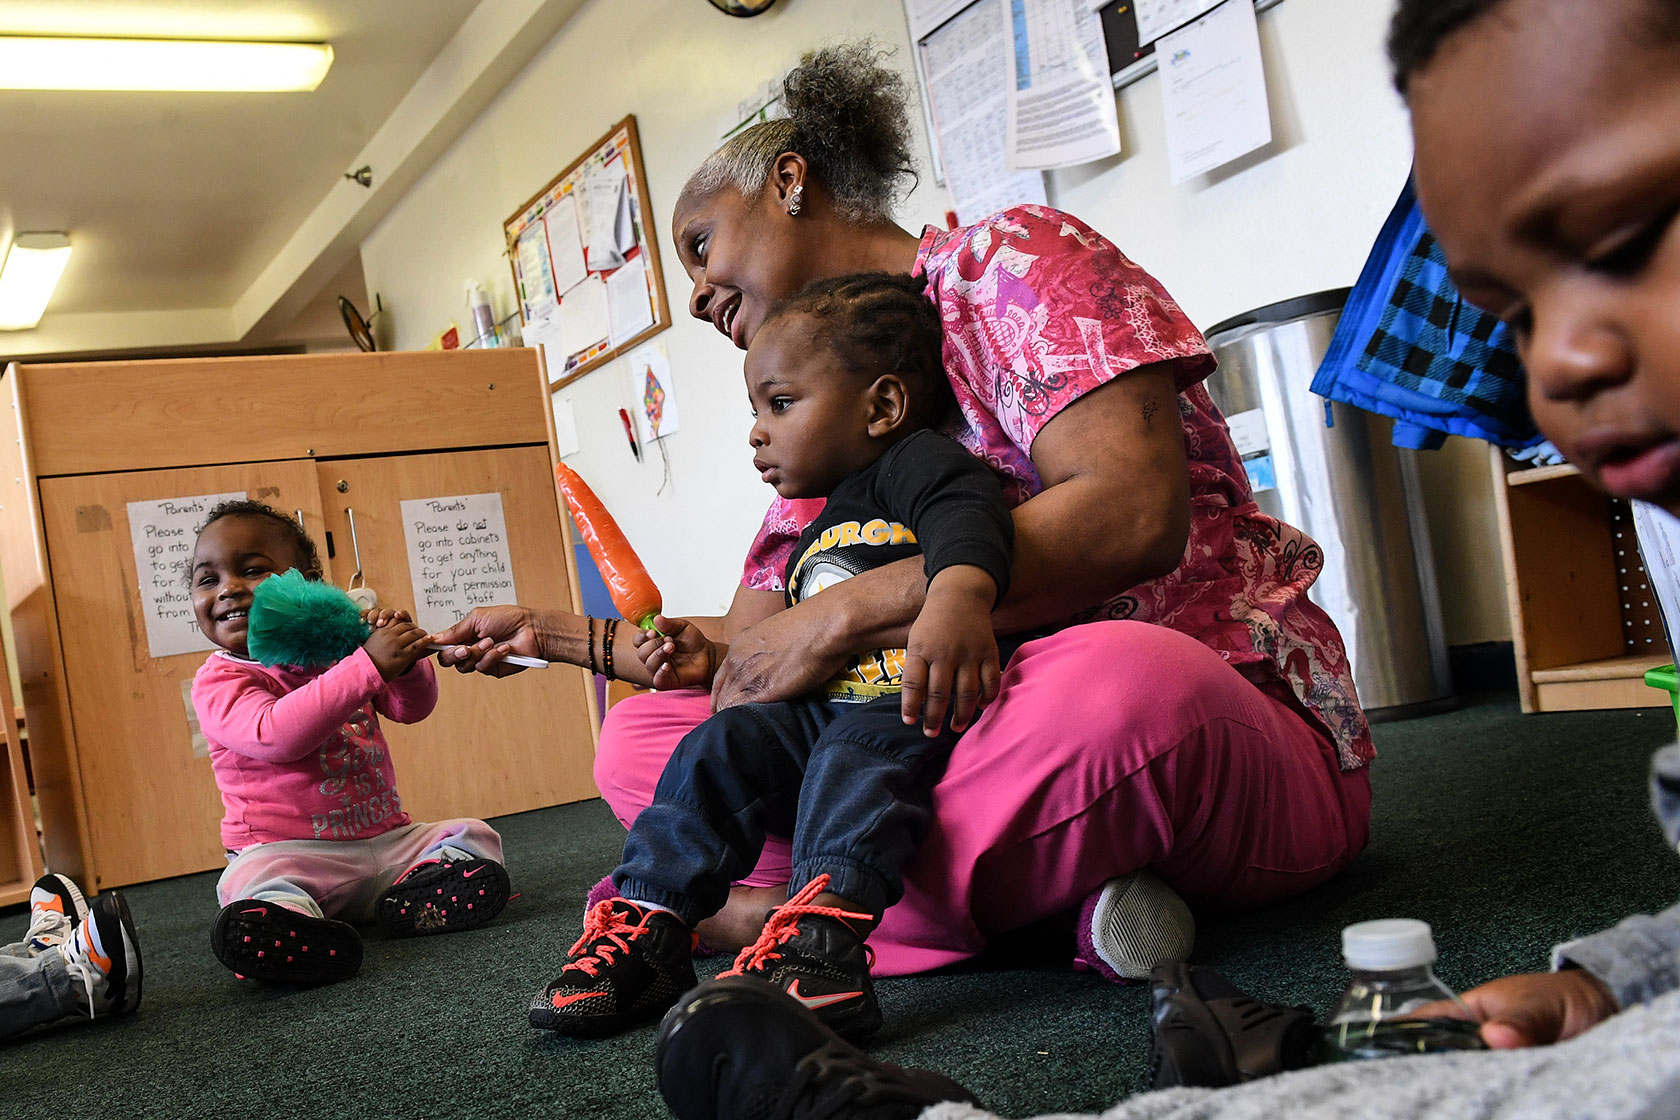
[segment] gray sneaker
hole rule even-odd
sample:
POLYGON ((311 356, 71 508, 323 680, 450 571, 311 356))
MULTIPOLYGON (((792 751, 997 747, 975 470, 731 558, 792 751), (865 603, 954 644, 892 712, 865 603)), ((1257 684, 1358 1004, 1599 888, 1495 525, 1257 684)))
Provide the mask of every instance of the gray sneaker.
POLYGON ((126 903, 116 891, 106 891, 95 899, 87 915, 67 941, 55 948, 63 957, 71 976, 81 984, 78 1001, 93 1019, 135 1010, 140 1003, 142 974, 141 958, 132 918, 126 903))

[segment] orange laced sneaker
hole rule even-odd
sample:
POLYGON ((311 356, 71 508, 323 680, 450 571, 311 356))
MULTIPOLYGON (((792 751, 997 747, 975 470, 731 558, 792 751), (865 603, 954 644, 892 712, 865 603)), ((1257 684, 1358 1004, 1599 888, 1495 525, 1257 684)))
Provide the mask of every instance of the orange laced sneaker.
POLYGON ((782 906, 771 911, 759 939, 739 954, 732 968, 720 973, 719 977, 743 976, 759 978, 783 991, 816 1014, 825 1025, 844 1037, 857 1039, 880 1027, 882 1016, 869 974, 873 954, 850 921, 873 922, 872 915, 812 904, 813 899, 827 889, 831 878, 825 874, 816 877, 782 906))
POLYGON ((657 1017, 697 984, 692 961, 693 934, 673 913, 646 909, 617 896, 598 903, 587 912, 583 933, 569 951, 569 959, 559 975, 534 997, 529 1012, 530 1026, 573 1036, 590 1037, 613 1033, 644 1019, 657 1017))

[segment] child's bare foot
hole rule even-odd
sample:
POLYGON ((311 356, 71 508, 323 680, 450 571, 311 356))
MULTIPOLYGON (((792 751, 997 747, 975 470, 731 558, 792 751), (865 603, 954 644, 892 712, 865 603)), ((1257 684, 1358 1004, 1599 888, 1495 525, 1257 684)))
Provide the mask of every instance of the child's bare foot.
POLYGON ((766 887, 736 886, 731 889, 729 898, 723 910, 698 924, 696 931, 709 948, 734 953, 756 941, 763 929, 767 912, 787 901, 786 886, 766 887))

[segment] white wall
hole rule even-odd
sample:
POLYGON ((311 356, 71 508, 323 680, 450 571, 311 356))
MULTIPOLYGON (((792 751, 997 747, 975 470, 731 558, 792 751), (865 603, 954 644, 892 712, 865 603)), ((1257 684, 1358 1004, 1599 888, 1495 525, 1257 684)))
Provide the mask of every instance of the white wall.
MULTIPOLYGON (((757 83, 783 72, 805 48, 867 34, 899 50, 895 62, 909 72, 909 48, 901 0, 786 0, 762 18, 731 20, 699 0, 591 0, 362 245, 368 290, 381 293, 387 311, 386 342, 420 347, 452 319, 466 322, 463 282, 474 277, 490 285, 499 312, 515 306, 499 232, 505 218, 625 113, 636 113, 675 325, 666 333, 683 428, 665 440, 672 476, 662 493, 659 456, 631 460, 615 412, 631 398, 623 368, 594 373, 560 392, 575 408, 583 450, 571 460, 616 512, 675 612, 721 611, 732 594, 743 554, 770 495, 748 468, 746 408, 738 353, 709 327, 685 317, 688 286, 668 236, 669 209, 686 176, 714 145, 723 118, 757 83)), ((1391 0, 1288 0, 1259 19, 1273 109, 1274 142, 1234 166, 1176 188, 1168 180, 1158 77, 1145 78, 1120 93, 1124 155, 1052 176, 1051 202, 1084 218, 1160 278, 1202 326, 1265 303, 1352 282, 1408 170, 1410 147, 1402 107, 1389 86, 1381 45, 1391 0)), ((1446 570, 1466 555, 1497 556, 1486 474, 1462 454, 1430 462, 1431 497, 1454 505, 1430 514, 1446 570)), ((1446 613, 1452 643, 1508 638, 1495 564, 1450 585, 1446 613)), ((899 217, 909 229, 942 218, 950 196, 926 174, 899 217)))

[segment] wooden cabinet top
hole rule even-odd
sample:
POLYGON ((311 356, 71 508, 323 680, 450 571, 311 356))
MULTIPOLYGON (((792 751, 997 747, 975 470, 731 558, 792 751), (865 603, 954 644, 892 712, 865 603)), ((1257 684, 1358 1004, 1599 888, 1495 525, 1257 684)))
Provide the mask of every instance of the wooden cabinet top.
POLYGON ((268 356, 53 364, 11 364, 0 378, 0 387, 14 410, 20 439, 29 475, 41 477, 286 459, 316 458, 546 443, 548 396, 534 349, 493 349, 470 351, 268 356))

